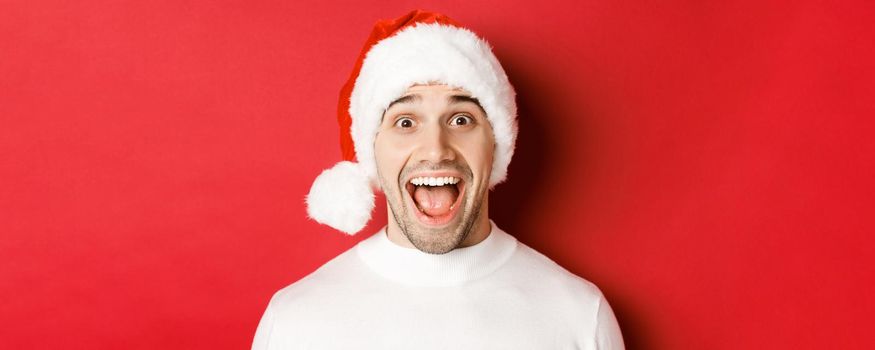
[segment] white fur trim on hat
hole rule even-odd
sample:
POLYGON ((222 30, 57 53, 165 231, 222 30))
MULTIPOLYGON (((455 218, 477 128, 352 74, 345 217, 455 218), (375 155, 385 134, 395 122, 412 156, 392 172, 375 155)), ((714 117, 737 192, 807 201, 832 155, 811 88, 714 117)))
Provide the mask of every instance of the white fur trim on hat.
POLYGON ((306 198, 308 216, 318 222, 332 227, 348 234, 352 235, 363 229, 369 220, 374 206, 375 197, 369 179, 358 163, 343 161, 324 171, 316 178, 306 198))
POLYGON ((486 42, 467 29, 437 24, 417 24, 377 43, 368 52, 352 91, 349 111, 352 118, 351 132, 358 162, 369 178, 376 179, 377 173, 373 146, 383 113, 390 103, 399 97, 412 85, 437 82, 465 89, 478 99, 492 126, 496 147, 489 184, 490 188, 506 179, 508 165, 512 157, 517 133, 515 93, 504 71, 486 42))

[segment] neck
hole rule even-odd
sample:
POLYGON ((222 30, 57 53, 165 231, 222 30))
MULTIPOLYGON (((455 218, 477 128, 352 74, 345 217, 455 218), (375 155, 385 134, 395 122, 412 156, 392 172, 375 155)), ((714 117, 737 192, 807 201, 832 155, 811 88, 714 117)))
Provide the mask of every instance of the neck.
POLYGON ((382 230, 362 241, 356 247, 357 254, 371 270, 388 279, 408 286, 449 286, 458 285, 490 274, 506 263, 516 250, 517 242, 515 238, 499 229, 492 223, 487 221, 486 226, 491 229, 483 241, 473 246, 454 249, 444 254, 430 254, 414 249, 408 249, 390 241, 386 232, 382 230))
MULTIPOLYGON (((467 236, 456 248, 462 248, 475 245, 486 239, 490 233, 491 229, 488 214, 488 191, 484 196, 483 203, 473 225, 470 232, 467 236)), ((388 218, 387 223, 386 233, 390 241, 397 245, 408 248, 416 249, 415 247, 403 233, 400 227, 389 209, 387 213, 388 218)))

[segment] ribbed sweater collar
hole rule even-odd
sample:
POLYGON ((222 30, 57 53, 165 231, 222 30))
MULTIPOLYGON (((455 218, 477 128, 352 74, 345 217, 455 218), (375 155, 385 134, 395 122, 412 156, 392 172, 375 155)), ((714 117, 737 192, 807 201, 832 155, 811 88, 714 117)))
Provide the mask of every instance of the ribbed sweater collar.
POLYGON ((370 237, 362 241, 355 247, 358 255, 368 267, 381 276, 399 283, 412 286, 452 286, 483 277, 496 270, 508 260, 517 247, 517 240, 497 227, 491 220, 491 233, 481 242, 472 246, 455 249, 445 254, 440 255, 424 253, 414 248, 403 247, 389 240, 385 227, 370 237))

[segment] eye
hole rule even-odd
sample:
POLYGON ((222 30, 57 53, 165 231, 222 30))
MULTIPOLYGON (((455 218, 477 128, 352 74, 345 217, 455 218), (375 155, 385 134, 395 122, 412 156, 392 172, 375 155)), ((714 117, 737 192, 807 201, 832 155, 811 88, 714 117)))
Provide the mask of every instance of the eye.
POLYGON ((450 124, 454 126, 463 126, 468 125, 474 122, 473 118, 469 116, 460 114, 460 115, 453 116, 451 120, 450 119, 450 124))
POLYGON ((406 128, 410 128, 414 126, 415 124, 413 120, 411 118, 403 117, 395 121, 394 125, 395 127, 406 128))

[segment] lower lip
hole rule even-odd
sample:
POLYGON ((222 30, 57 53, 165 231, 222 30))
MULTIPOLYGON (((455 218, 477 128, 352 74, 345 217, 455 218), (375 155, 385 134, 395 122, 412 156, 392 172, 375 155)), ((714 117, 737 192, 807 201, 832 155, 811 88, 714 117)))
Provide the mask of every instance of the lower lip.
POLYGON ((463 182, 460 182, 458 189, 458 196, 450 211, 444 215, 438 216, 429 216, 420 211, 417 207, 415 202, 412 197, 412 193, 408 190, 407 193, 409 210, 414 213, 420 223, 426 226, 437 227, 444 226, 454 219, 461 206, 462 198, 464 195, 465 186, 463 182))

